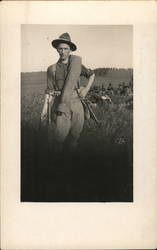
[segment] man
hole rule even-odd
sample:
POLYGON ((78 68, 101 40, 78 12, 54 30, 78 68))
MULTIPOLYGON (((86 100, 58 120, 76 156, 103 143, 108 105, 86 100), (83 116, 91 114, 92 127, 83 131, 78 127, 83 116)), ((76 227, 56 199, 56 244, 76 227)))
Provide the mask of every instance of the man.
POLYGON ((114 95, 113 94, 113 87, 111 83, 110 82, 107 88, 108 94, 114 95))
POLYGON ((52 65, 48 67, 47 72, 47 85, 44 105, 41 116, 41 120, 44 120, 47 114, 47 109, 49 104, 53 101, 53 106, 52 108, 56 116, 55 127, 55 140, 54 147, 57 152, 61 152, 63 148, 63 144, 66 144, 66 148, 68 147, 69 151, 74 151, 78 144, 78 140, 83 129, 84 121, 84 110, 80 98, 86 96, 94 80, 95 76, 94 72, 92 70, 88 69, 82 65, 80 56, 71 55, 71 51, 76 51, 77 47, 71 40, 69 33, 63 33, 59 38, 52 41, 52 45, 57 51, 59 55, 59 59, 57 63, 52 65), (85 87, 79 86, 81 74, 82 75, 89 79, 87 84, 85 87))
POLYGON ((123 95, 123 87, 121 83, 119 84, 118 85, 118 93, 119 95, 123 95))

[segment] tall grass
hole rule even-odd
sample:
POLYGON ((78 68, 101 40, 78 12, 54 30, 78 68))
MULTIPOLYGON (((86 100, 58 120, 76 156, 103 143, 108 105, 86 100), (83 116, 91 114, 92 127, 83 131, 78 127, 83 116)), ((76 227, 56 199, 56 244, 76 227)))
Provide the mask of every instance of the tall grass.
MULTIPOLYGON (((99 201, 120 201, 132 201, 133 197, 132 178, 132 158, 133 124, 133 111, 132 107, 127 107, 124 103, 123 97, 113 96, 113 104, 96 105, 93 109, 100 122, 99 126, 91 119, 85 121, 84 126, 79 143, 78 152, 86 154, 81 161, 80 157, 72 164, 70 170, 68 165, 63 164, 64 168, 62 168, 60 172, 59 168, 53 170, 52 164, 46 169, 45 158, 39 159, 43 153, 47 157, 47 130, 41 130, 39 124, 41 111, 43 106, 44 98, 44 92, 46 85, 42 83, 38 74, 32 78, 26 79, 22 79, 21 104, 21 141, 22 155, 21 160, 22 196, 22 201, 99 201), (39 147, 40 142, 42 147, 39 147)), ((100 84, 100 80, 96 79, 96 84, 100 84)), ((53 140, 51 144, 53 148, 53 140)), ((50 131, 53 133, 53 129, 50 131)), ((50 153, 49 157, 52 157, 50 153)))

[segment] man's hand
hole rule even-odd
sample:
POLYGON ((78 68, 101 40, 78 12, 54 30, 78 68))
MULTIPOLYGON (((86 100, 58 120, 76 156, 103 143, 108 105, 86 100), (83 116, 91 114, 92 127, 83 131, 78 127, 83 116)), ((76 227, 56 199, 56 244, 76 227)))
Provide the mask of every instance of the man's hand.
POLYGON ((87 85, 88 86, 82 87, 84 86, 80 87, 81 88, 77 91, 79 91, 80 96, 84 98, 87 94, 93 83, 95 78, 95 74, 93 73, 89 78, 87 85))
POLYGON ((86 87, 80 87, 80 89, 78 89, 78 91, 81 97, 83 98, 87 95, 88 91, 86 87))

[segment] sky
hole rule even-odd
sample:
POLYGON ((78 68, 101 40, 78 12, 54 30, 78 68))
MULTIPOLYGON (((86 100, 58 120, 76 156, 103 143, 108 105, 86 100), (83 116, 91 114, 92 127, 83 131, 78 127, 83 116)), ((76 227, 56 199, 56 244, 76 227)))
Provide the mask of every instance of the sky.
POLYGON ((58 38, 61 34, 67 32, 70 34, 72 42, 74 42, 77 46, 77 50, 72 53, 82 57, 82 63, 87 67, 93 69, 101 67, 102 68, 112 67, 121 68, 132 68, 133 45, 133 27, 130 25, 46 25, 32 24, 30 25, 22 25, 21 30, 21 71, 25 72, 46 71, 48 66, 57 62, 58 58, 58 54, 56 50, 51 46, 51 41, 58 38))

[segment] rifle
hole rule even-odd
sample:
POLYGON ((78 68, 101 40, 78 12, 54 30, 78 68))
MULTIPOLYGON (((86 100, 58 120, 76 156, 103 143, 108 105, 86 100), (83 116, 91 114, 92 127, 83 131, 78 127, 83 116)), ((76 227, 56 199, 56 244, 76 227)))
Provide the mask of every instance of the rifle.
POLYGON ((48 130, 51 124, 51 109, 54 102, 55 95, 54 97, 53 93, 49 93, 48 96, 47 100, 46 101, 46 105, 47 109, 45 118, 43 119, 42 120, 40 116, 40 118, 39 129, 43 128, 41 127, 43 126, 47 125, 46 126, 48 130), (50 101, 50 99, 52 95, 52 99, 50 101))
POLYGON ((77 88, 76 90, 78 95, 84 108, 87 108, 88 112, 89 110, 90 116, 96 123, 98 126, 100 124, 100 120, 97 119, 96 115, 95 115, 93 110, 91 106, 91 102, 86 98, 81 97, 79 92, 77 88))
POLYGON ((49 97, 47 101, 47 127, 48 129, 51 123, 51 104, 49 100, 50 100, 50 95, 49 93, 49 97))

